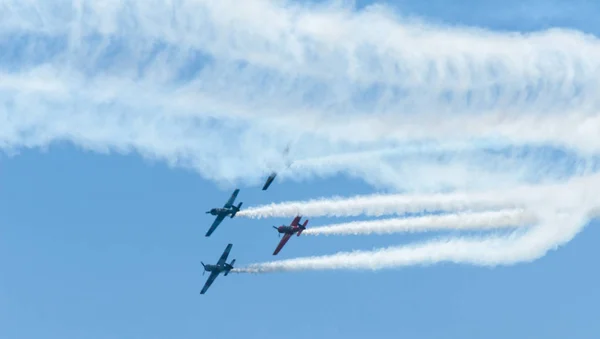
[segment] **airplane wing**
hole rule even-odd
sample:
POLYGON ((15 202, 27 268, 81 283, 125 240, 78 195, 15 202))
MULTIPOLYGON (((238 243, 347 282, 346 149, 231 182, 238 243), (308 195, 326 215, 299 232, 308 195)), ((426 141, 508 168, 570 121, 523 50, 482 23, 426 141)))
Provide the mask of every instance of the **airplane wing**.
POLYGON ((217 264, 217 265, 221 265, 225 263, 230 252, 232 248, 232 244, 228 244, 226 248, 220 258, 217 264))
POLYGON ((277 255, 282 248, 287 242, 290 239, 291 235, 292 234, 285 234, 282 238, 274 252, 273 255, 277 255))
POLYGON ((294 227, 298 226, 298 224, 301 218, 301 216, 296 216, 293 220, 290 226, 294 227))
POLYGON ((237 197, 238 194, 240 190, 239 189, 235 189, 231 196, 224 206, 226 208, 230 208, 232 207, 234 202, 237 197))
POLYGON ((226 215, 218 215, 211 226, 207 232, 205 236, 208 237, 210 236, 223 220, 224 220, 225 216, 226 215))
POLYGON ((200 293, 201 294, 205 294, 205 293, 217 277, 218 276, 220 272, 213 271, 208 278, 200 293))

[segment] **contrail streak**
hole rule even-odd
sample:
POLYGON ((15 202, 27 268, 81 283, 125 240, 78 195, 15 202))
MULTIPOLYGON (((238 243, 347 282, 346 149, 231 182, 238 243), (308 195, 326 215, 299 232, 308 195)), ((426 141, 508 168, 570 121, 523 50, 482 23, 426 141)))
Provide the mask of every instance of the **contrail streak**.
POLYGON ((472 237, 450 238, 409 245, 370 251, 341 252, 336 254, 253 264, 245 268, 240 268, 236 272, 259 273, 282 271, 348 269, 367 269, 371 270, 448 262, 469 264, 483 266, 511 265, 516 263, 536 260, 546 254, 549 250, 558 248, 573 239, 585 226, 590 220, 600 216, 600 198, 597 193, 599 185, 587 177, 574 182, 560 190, 554 190, 553 194, 544 194, 540 200, 528 206, 528 210, 534 211, 538 218, 538 223, 529 229, 517 229, 507 236, 472 237))
POLYGON ((581 177, 574 177, 564 182, 542 185, 524 185, 519 187, 501 190, 478 192, 457 192, 459 193, 413 195, 395 194, 384 195, 380 194, 358 196, 346 198, 339 197, 315 199, 306 201, 296 201, 277 203, 254 207, 238 212, 237 216, 253 218, 282 217, 292 217, 299 215, 316 217, 323 216, 332 216, 336 217, 364 215, 371 216, 378 216, 396 214, 400 215, 408 213, 450 211, 477 211, 512 208, 523 208, 533 205, 539 206, 549 199, 561 200, 561 196, 568 196, 574 199, 578 199, 577 193, 589 187, 600 187, 600 174, 594 174, 581 177))
POLYGON ((479 194, 456 193, 452 194, 412 195, 391 194, 387 195, 379 195, 359 196, 348 198, 337 197, 316 199, 305 201, 275 203, 251 208, 238 212, 237 216, 253 218, 282 217, 292 217, 299 215, 316 217, 323 216, 333 216, 337 217, 365 215, 370 216, 376 216, 422 212, 480 210, 491 209, 500 207, 509 208, 516 208, 521 207, 510 202, 501 203, 494 196, 479 194))
POLYGON ((377 234, 386 234, 402 232, 418 232, 448 230, 489 230, 503 228, 512 228, 524 225, 531 225, 537 223, 538 219, 534 214, 528 213, 523 210, 516 209, 509 210, 475 213, 461 213, 410 218, 399 218, 379 220, 359 221, 335 224, 311 228, 306 229, 302 234, 311 235, 344 235, 377 234))
POLYGON ((477 265, 482 266, 512 265, 521 262, 531 261, 541 257, 551 250, 571 240, 585 225, 588 219, 577 214, 557 214, 549 213, 540 223, 526 233, 518 230, 507 236, 501 237, 497 236, 484 238, 451 238, 443 240, 436 240, 418 244, 367 251, 342 252, 332 255, 308 257, 254 264, 244 268, 238 268, 235 272, 244 273, 263 273, 283 271, 318 270, 376 270, 418 265, 426 265, 447 262, 477 265))

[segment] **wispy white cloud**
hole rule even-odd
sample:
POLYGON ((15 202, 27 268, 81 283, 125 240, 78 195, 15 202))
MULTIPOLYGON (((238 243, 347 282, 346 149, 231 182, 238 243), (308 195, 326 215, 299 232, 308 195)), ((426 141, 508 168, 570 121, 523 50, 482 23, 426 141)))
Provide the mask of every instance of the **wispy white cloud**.
POLYGON ((379 268, 449 261, 491 266, 533 260, 577 234, 598 202, 597 158, 600 148, 600 40, 575 30, 555 29, 525 34, 440 25, 398 15, 385 6, 372 6, 360 11, 339 3, 311 4, 263 0, 95 1, 5 0, 0 5, 0 148, 43 147, 62 140, 100 152, 137 152, 147 157, 190 168, 218 183, 237 181, 256 184, 267 171, 278 170, 284 179, 343 173, 360 178, 381 189, 411 191, 413 195, 264 206, 239 212, 239 216, 290 216, 300 212, 315 215, 377 215, 441 208, 455 210, 518 207, 545 212, 535 228, 508 238, 454 239, 383 250, 253 265, 258 271, 337 268, 379 268), (282 149, 291 143, 290 159, 283 158, 282 149), (440 191, 456 191, 442 197, 440 191), (545 185, 532 189, 520 186, 545 185))
MULTIPOLYGON (((4 147, 42 146, 57 140, 67 140, 94 150, 134 151, 178 165, 190 167, 216 181, 241 180, 255 184, 266 171, 285 168, 280 150, 291 141, 295 164, 280 177, 325 175, 343 171, 379 187, 413 191, 487 188, 536 181, 539 173, 552 180, 573 172, 566 165, 552 166, 529 153, 497 155, 477 148, 491 144, 501 148, 507 145, 568 147, 581 152, 596 153, 600 144, 597 95, 600 45, 595 37, 568 30, 552 30, 530 34, 500 33, 477 29, 446 27, 395 15, 387 8, 375 5, 360 12, 339 4, 306 5, 295 2, 255 1, 125 1, 3 1, 0 40, 2 47, 0 62, 1 142, 4 147), (426 141, 429 148, 424 153, 381 155, 380 150, 419 147, 426 141), (351 154, 369 152, 358 160, 351 154), (334 158, 340 153, 352 156, 334 158)), ((588 169, 589 160, 572 153, 566 161, 580 162, 588 169)))

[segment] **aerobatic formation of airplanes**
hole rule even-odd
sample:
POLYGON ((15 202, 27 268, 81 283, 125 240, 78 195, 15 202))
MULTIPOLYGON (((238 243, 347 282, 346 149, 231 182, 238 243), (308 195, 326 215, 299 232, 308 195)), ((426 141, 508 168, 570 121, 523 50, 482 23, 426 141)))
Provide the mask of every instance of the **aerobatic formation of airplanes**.
MULTIPOLYGON (((226 276, 232 271, 235 259, 228 263, 226 261, 233 245, 229 243, 216 264, 205 264, 201 262, 204 269, 203 274, 211 272, 200 293, 204 295, 216 278, 222 273, 226 276)), ((216 216, 214 221, 204 236, 209 237, 227 216, 234 217, 240 210, 243 203, 241 202, 236 206, 234 204, 240 190, 236 188, 222 208, 213 208, 205 213, 216 216)), ((308 220, 305 220, 303 224, 300 224, 301 216, 296 216, 293 220, 290 225, 273 226, 277 231, 279 236, 283 236, 272 255, 277 255, 288 241, 294 234, 300 235, 306 228, 308 220)), ((272 172, 263 186, 261 190, 267 190, 275 178, 278 173, 272 172)))
MULTIPOLYGON (((236 259, 233 259, 230 264, 225 263, 233 245, 229 243, 218 261, 216 265, 206 265, 201 261, 205 271, 211 272, 209 277, 201 291, 200 294, 204 294, 219 274, 223 272, 226 277, 232 269, 236 259)), ((223 208, 214 208, 207 212, 217 217, 206 234, 207 237, 211 235, 228 214, 233 218, 240 209, 242 204, 241 201, 237 206, 233 205, 236 198, 240 190, 236 188, 223 208)), ((296 216, 292 221, 290 225, 273 226, 277 231, 279 236, 284 234, 272 255, 277 255, 288 241, 294 234, 300 235, 306 228, 309 220, 305 220, 301 225, 300 222, 303 216, 296 216)))

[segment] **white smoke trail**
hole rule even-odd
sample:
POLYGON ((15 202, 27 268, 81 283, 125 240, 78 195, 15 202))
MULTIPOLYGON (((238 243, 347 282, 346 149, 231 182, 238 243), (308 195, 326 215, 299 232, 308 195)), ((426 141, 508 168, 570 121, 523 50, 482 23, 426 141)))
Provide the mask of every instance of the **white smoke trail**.
POLYGON ((583 229, 589 220, 600 216, 600 198, 597 193, 600 187, 596 177, 586 177, 572 182, 561 190, 547 191, 535 201, 531 200, 526 208, 538 217, 538 223, 526 232, 522 229, 518 229, 508 236, 476 238, 453 238, 372 251, 342 252, 332 255, 294 259, 254 264, 237 270, 238 272, 259 273, 278 271, 337 269, 378 269, 446 262, 463 263, 484 266, 509 265, 535 260, 546 254, 550 249, 555 249, 568 242, 583 229))
POLYGON ((253 218, 284 217, 293 217, 297 215, 317 217, 324 216, 342 217, 363 215, 376 216, 422 212, 484 210, 496 208, 519 208, 517 204, 509 203, 503 204, 493 197, 482 195, 471 195, 464 193, 456 193, 453 194, 415 195, 411 196, 391 194, 392 195, 381 195, 359 196, 348 198, 339 197, 315 199, 304 201, 276 203, 250 208, 238 212, 235 216, 253 218))
MULTIPOLYGON (((253 218, 280 217, 292 217, 299 215, 316 217, 321 216, 355 216, 363 214, 370 216, 424 212, 453 211, 479 211, 503 208, 525 208, 532 204, 538 205, 550 196, 568 196, 573 199, 578 199, 579 197, 570 192, 580 192, 590 187, 600 187, 600 174, 593 174, 581 177, 574 177, 564 182, 541 185, 524 185, 519 187, 500 190, 480 192, 463 192, 442 194, 410 195, 398 194, 380 195, 382 194, 358 196, 347 198, 338 197, 317 199, 302 201, 275 203, 254 207, 238 212, 237 216, 253 218)), ((565 203, 569 203, 568 199, 565 203)))
POLYGON ((256 218, 281 217, 292 217, 299 215, 316 217, 325 216, 332 216, 336 217, 365 215, 370 216, 380 216, 392 214, 401 214, 421 212, 480 210, 499 208, 520 208, 519 203, 514 201, 520 196, 521 201, 524 196, 516 189, 514 190, 470 193, 466 192, 417 195, 391 194, 386 195, 380 194, 358 196, 345 198, 339 197, 313 199, 306 201, 295 201, 269 204, 250 208, 240 211, 236 215, 241 217, 256 218))
POLYGON ((532 261, 541 257, 550 250, 570 241, 585 225, 588 219, 577 214, 563 215, 550 213, 545 216, 543 221, 527 233, 517 231, 509 236, 501 237, 469 238, 454 238, 425 242, 425 243, 389 248, 372 251, 364 251, 342 252, 332 255, 310 257, 253 264, 245 268, 238 268, 235 272, 244 273, 263 273, 283 271, 316 270, 348 269, 357 270, 376 270, 418 265, 428 265, 443 262, 447 262, 486 266, 511 265, 521 262, 532 261))
MULTIPOLYGON (((129 0, 117 2, 77 1, 5 0, 0 15, 0 47, 15 57, 0 58, 0 148, 43 147, 61 139, 95 151, 136 151, 149 158, 159 158, 173 165, 190 167, 212 180, 258 182, 269 162, 280 155, 280 148, 296 135, 298 158, 309 159, 353 152, 366 146, 379 150, 394 144, 428 140, 432 145, 449 143, 479 145, 479 139, 491 139, 502 145, 530 143, 563 146, 594 153, 599 150, 597 82, 600 64, 598 39, 575 31, 553 30, 523 35, 438 26, 396 18, 388 8, 374 7, 361 11, 335 6, 308 6, 270 1, 191 1, 181 2, 129 0)), ((515 170, 485 175, 481 160, 425 165, 418 160, 400 170, 396 163, 386 160, 377 165, 347 159, 310 165, 308 173, 318 175, 345 172, 388 188, 420 190, 432 180, 418 175, 424 171, 440 179, 428 189, 465 188, 467 181, 482 187, 494 182, 525 181, 515 170), (412 172, 411 182, 399 179, 412 172)), ((539 166, 531 165, 530 174, 535 174, 539 166)), ((290 174, 304 173, 305 166, 290 174)))
POLYGON ((324 226, 309 228, 302 232, 303 235, 344 235, 377 234, 388 234, 402 232, 419 232, 449 230, 488 230, 504 228, 512 228, 529 225, 536 224, 538 219, 534 214, 518 209, 476 213, 461 213, 442 215, 438 215, 408 218, 398 218, 378 220, 358 221, 328 225, 324 226))

